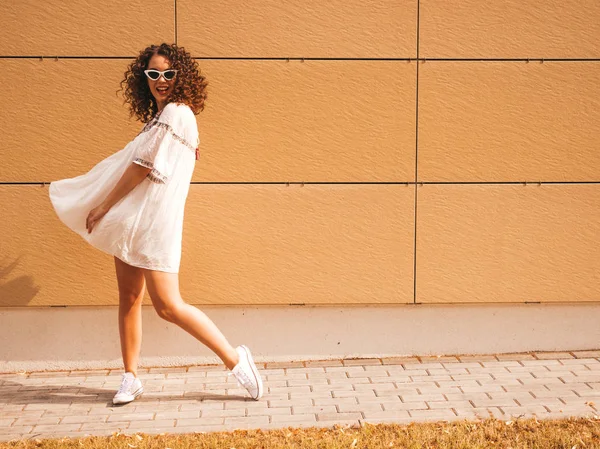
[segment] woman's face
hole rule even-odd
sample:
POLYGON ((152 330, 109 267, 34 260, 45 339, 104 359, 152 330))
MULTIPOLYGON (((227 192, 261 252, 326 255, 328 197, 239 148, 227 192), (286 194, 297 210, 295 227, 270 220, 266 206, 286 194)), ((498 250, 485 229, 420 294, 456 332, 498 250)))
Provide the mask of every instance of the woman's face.
MULTIPOLYGON (((155 99, 160 111, 167 103, 167 101, 174 88, 177 77, 176 75, 172 80, 168 81, 161 75, 157 80, 153 80, 147 77, 148 84, 151 92, 155 99)), ((171 67, 170 61, 161 55, 155 54, 150 59, 147 69, 152 69, 160 71, 164 71, 170 69, 171 67)))

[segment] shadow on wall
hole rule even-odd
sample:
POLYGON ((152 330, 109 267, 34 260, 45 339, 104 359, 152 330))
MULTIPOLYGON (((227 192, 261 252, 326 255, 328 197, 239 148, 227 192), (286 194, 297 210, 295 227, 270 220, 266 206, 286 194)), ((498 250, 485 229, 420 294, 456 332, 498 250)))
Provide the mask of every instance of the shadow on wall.
POLYGON ((20 264, 21 256, 13 262, 8 264, 5 258, 0 265, 0 306, 27 306, 41 289, 35 285, 33 277, 24 275, 8 281, 9 274, 20 264))

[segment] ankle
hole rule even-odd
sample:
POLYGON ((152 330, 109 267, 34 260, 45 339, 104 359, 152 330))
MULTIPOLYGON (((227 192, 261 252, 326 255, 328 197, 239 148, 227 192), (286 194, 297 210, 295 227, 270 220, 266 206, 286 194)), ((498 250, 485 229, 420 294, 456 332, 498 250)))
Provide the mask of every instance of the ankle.
POLYGON ((225 361, 225 364, 228 369, 233 370, 237 365, 239 362, 239 356, 236 350, 234 348, 231 353, 229 355, 228 360, 225 361))

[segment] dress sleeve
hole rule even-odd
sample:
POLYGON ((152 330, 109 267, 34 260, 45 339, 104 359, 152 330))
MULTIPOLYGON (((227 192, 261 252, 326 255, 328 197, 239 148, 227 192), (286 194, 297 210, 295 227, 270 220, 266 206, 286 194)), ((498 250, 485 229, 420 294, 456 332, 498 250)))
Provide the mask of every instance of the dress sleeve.
POLYGON ((147 130, 143 132, 134 154, 132 162, 151 169, 148 178, 155 183, 166 183, 170 176, 173 160, 177 158, 175 152, 178 152, 178 146, 181 142, 182 125, 181 115, 174 104, 169 104, 165 108, 157 120, 150 124, 147 130))

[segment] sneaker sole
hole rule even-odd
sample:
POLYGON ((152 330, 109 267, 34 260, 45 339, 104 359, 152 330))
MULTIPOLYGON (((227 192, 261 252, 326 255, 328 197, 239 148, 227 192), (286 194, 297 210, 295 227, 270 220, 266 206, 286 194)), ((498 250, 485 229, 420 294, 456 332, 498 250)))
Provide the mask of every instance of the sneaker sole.
POLYGON ((258 387, 258 393, 257 397, 253 398, 253 399, 257 400, 261 398, 263 394, 263 388, 262 381, 259 374, 254 362, 250 351, 249 348, 244 345, 240 346, 245 350, 248 361, 256 380, 258 387))
POLYGON ((139 396, 142 394, 143 394, 143 387, 139 387, 141 388, 137 390, 132 394, 133 398, 131 400, 119 401, 115 401, 113 398, 113 404, 115 405, 119 405, 126 404, 132 402, 139 396))

